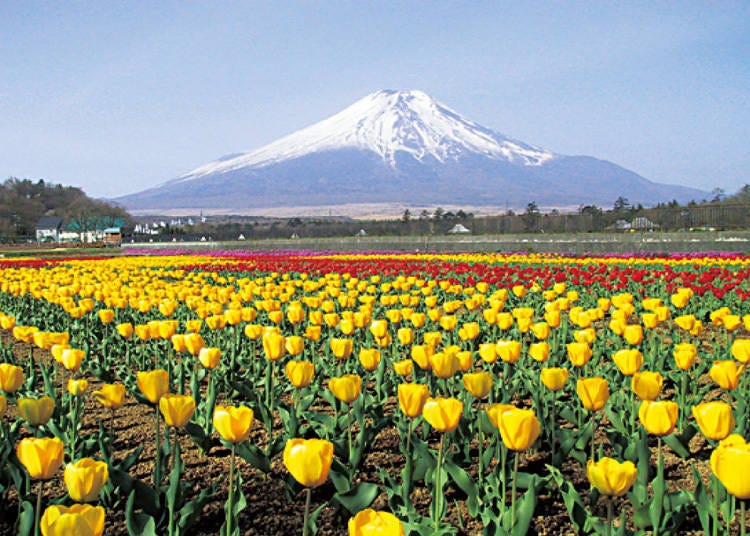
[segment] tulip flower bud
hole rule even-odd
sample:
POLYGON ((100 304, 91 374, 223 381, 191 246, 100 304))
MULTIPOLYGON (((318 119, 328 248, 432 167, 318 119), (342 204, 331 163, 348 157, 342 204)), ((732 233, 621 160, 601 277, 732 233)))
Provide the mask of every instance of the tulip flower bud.
POLYGON ((285 373, 291 384, 297 388, 301 388, 309 386, 312 380, 314 373, 314 363, 307 361, 288 361, 285 367, 285 373))
POLYGON ((642 326, 638 325, 630 324, 625 327, 623 331, 623 337, 629 344, 634 345, 638 345, 642 342, 643 338, 643 330, 642 326))
POLYGON ((642 367, 644 360, 643 354, 638 349, 623 349, 616 352, 613 356, 613 360, 622 374, 626 376, 633 376, 642 367))
POLYGON ((741 363, 746 364, 750 358, 750 339, 744 338, 738 338, 733 341, 731 348, 731 353, 734 358, 741 363))
POLYGON ((359 396, 361 392, 361 377, 353 374, 347 374, 340 377, 334 377, 329 380, 329 389, 337 399, 347 404, 353 403, 359 396))
POLYGON ((123 403, 126 390, 124 384, 103 384, 101 390, 95 391, 93 393, 94 397, 105 407, 114 410, 119 409, 123 403))
POLYGON ((88 387, 88 381, 85 379, 77 379, 69 378, 67 385, 67 389, 68 393, 74 396, 80 396, 85 392, 88 387))
POLYGON ((697 348, 691 343, 679 343, 675 345, 673 353, 678 368, 682 370, 689 370, 692 366, 697 355, 697 348))
POLYGON ((40 426, 46 424, 49 420, 54 412, 55 404, 54 400, 48 396, 43 396, 38 399, 26 398, 18 399, 17 404, 18 413, 30 426, 40 426))
POLYGON ((199 361, 204 368, 211 370, 215 368, 219 365, 221 358, 221 349, 214 347, 204 347, 199 350, 198 357, 199 361))
POLYGON ((40 519, 40 527, 43 536, 64 536, 77 535, 100 536, 104 533, 105 517, 105 509, 99 505, 95 507, 88 504, 74 504, 69 507, 61 505, 49 505, 40 519))
POLYGON ((153 404, 157 404, 162 396, 169 392, 169 379, 167 371, 162 369, 150 371, 142 371, 137 373, 137 385, 142 394, 153 404))
POLYGON ((540 374, 542 383, 551 391, 559 391, 563 389, 567 381, 569 374, 568 369, 562 368, 543 368, 540 374))
POLYGON ((673 431, 677 421, 679 412, 679 407, 676 402, 668 401, 647 401, 642 402, 638 411, 639 418, 642 424, 648 433, 653 435, 662 436, 668 435, 673 431))
POLYGON ((408 327, 398 328, 397 337, 400 344, 405 345, 411 345, 414 339, 413 329, 408 327))
POLYGON ((572 364, 577 367, 582 367, 588 363, 592 356, 592 351, 588 343, 574 342, 567 345, 567 350, 568 356, 572 364))
POLYGON ((263 331, 263 326, 256 324, 249 324, 244 327, 244 333, 247 338, 251 340, 255 340, 259 339, 262 335, 263 331))
POLYGON ((538 437, 541 431, 540 422, 533 411, 512 407, 499 414, 498 421, 498 426, 503 442, 508 449, 516 451, 521 451, 526 450, 531 447, 538 437))
POLYGON ((521 344, 519 341, 511 340, 501 340, 496 342, 496 351, 498 356, 504 362, 512 364, 519 360, 521 351, 521 344))
POLYGON ((530 344, 528 350, 528 354, 536 361, 542 363, 546 362, 549 358, 550 350, 550 346, 548 342, 544 341, 530 344))
POLYGON ((642 401, 647 400, 656 400, 661 392, 663 384, 663 378, 662 373, 650 371, 643 371, 633 374, 631 381, 631 388, 642 401))
POLYGON ((465 388, 473 397, 481 399, 487 397, 493 385, 493 377, 491 373, 487 371, 482 371, 478 372, 464 374, 462 379, 465 388))
POLYGON ((353 343, 352 339, 346 338, 330 338, 330 347, 331 351, 336 358, 341 359, 346 359, 350 357, 353 350, 353 343))
POLYGON ((82 361, 85 356, 84 350, 80 349, 71 348, 67 348, 62 351, 61 358, 61 363, 67 370, 72 371, 76 371, 80 368, 82 361))
POLYGON ((348 532, 349 536, 373 536, 377 535, 400 536, 404 536, 404 531, 402 522, 395 516, 389 512, 381 511, 376 511, 370 508, 368 508, 358 512, 348 523, 348 532))
POLYGON ((458 361, 455 353, 445 352, 439 352, 429 356, 429 360, 430 368, 436 376, 442 379, 447 379, 452 377, 458 370, 458 361))
POLYGON ((747 476, 750 472, 750 446, 740 434, 732 434, 720 442, 719 446, 711 453, 710 464, 712 472, 721 482, 730 494, 739 499, 750 499, 750 480, 747 476))
POLYGON ((70 463, 65 467, 64 474, 64 480, 68 493, 73 500, 77 502, 91 502, 96 501, 109 476, 107 463, 89 458, 82 458, 74 463, 70 463))
POLYGON ((306 439, 294 438, 287 441, 283 455, 283 463, 292 476, 303 486, 311 488, 317 487, 325 483, 328 477, 333 457, 333 443, 320 439, 306 439))
POLYGON ((411 418, 415 418, 421 415, 425 404, 429 396, 429 390, 427 385, 412 383, 402 383, 398 385, 398 398, 401 411, 407 416, 411 418))
POLYGON ((195 356, 199 355, 201 349, 205 347, 205 342, 203 338, 200 334, 196 333, 189 333, 185 335, 184 340, 185 346, 187 350, 191 355, 195 356))
POLYGON ((302 354, 304 350, 304 340, 302 337, 295 335, 287 337, 286 336, 285 349, 288 355, 294 356, 298 356, 302 354))
POLYGON ((393 366, 394 370, 399 376, 406 377, 413 373, 413 361, 409 359, 406 359, 393 362, 393 366))
POLYGON ((603 495, 620 497, 625 494, 631 488, 635 481, 637 476, 637 470, 634 464, 630 461, 626 461, 621 463, 611 458, 605 457, 596 462, 592 460, 588 460, 587 465, 587 476, 590 483, 594 487, 603 495))
POLYGON ((194 398, 188 395, 173 394, 165 393, 159 400, 159 409, 164 418, 166 425, 178 428, 184 427, 191 420, 196 408, 196 404, 194 398))
POLYGON ((377 369, 381 359, 381 354, 379 350, 370 348, 361 348, 359 355, 359 359, 360 363, 365 370, 371 372, 377 369))
POLYGON ((739 379, 740 375, 744 370, 744 365, 738 365, 736 361, 728 360, 722 361, 714 361, 710 370, 709 369, 709 374, 713 381, 717 383, 722 389, 729 390, 735 390, 739 385, 739 379))
POLYGON ((32 479, 48 480, 52 478, 62 465, 64 453, 64 443, 58 438, 41 438, 29 437, 20 440, 16 448, 16 454, 19 460, 26 469, 32 479))
POLYGON ((254 413, 251 408, 243 406, 218 406, 214 409, 213 420, 214 427, 222 438, 226 441, 234 444, 242 442, 248 439, 254 419, 254 413))
POLYGON ((597 411, 603 408, 609 398, 609 386, 607 380, 601 377, 592 377, 590 378, 580 378, 577 383, 576 387, 577 393, 585 409, 592 411, 597 411))
POLYGON ((0 366, 0 389, 6 393, 13 393, 18 390, 25 380, 25 376, 22 368, 18 366, 6 363, 2 363, 0 366))
POLYGON ((734 429, 736 422, 730 405, 722 401, 712 401, 699 404, 692 407, 692 412, 699 426, 701 431, 706 438, 714 440, 722 440, 729 436, 734 429))
POLYGON ((422 411, 422 415, 429 424, 438 431, 443 433, 454 431, 459 422, 463 409, 463 403, 454 398, 444 398, 440 397, 434 398, 429 397, 425 403, 422 411))

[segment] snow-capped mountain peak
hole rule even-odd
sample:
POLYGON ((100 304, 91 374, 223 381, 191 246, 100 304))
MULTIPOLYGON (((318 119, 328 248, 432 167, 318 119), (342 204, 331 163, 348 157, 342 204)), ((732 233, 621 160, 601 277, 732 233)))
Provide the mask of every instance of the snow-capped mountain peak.
POLYGON ((220 159, 202 166, 178 178, 180 182, 211 174, 220 174, 244 168, 258 168, 318 152, 349 148, 374 152, 393 169, 397 167, 396 157, 397 153, 405 153, 420 161, 432 158, 441 163, 459 159, 468 153, 525 166, 538 166, 555 157, 554 153, 501 135, 465 118, 421 91, 415 90, 407 91, 383 90, 366 96, 333 116, 282 138, 257 150, 220 159))

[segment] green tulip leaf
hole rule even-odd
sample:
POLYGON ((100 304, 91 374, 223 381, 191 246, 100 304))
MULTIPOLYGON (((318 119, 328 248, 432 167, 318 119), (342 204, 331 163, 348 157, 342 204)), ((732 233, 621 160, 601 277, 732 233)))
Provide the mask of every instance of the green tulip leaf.
POLYGON ((377 497, 379 493, 379 488, 375 483, 363 482, 354 487, 345 493, 337 493, 333 496, 333 500, 340 504, 352 515, 370 506, 377 497))

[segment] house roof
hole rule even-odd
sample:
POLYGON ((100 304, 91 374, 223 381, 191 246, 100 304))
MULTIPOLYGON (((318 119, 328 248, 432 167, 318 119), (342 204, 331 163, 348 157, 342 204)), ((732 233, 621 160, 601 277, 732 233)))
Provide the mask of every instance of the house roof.
POLYGON ((63 218, 54 216, 44 216, 39 219, 36 226, 36 230, 53 230, 62 228, 63 218))

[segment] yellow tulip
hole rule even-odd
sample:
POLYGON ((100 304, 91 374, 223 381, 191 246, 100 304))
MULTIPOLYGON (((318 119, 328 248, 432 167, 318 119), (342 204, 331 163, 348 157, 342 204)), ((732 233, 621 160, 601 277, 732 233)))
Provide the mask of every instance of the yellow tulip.
POLYGON ((184 338, 185 346, 187 350, 190 354, 194 356, 199 356, 200 350, 206 346, 205 342, 203 338, 200 334, 196 333, 187 333, 184 338))
POLYGON ((458 333, 460 339, 464 341, 468 341, 476 339, 479 334, 480 330, 478 322, 469 322, 464 324, 459 328, 458 333))
POLYGON ((436 376, 442 379, 447 379, 452 377, 458 370, 458 361, 454 352, 439 352, 429 356, 430 368, 436 376))
POLYGON ((567 344, 567 353, 570 360, 573 365, 579 367, 585 366, 590 360, 592 356, 592 348, 586 343, 575 342, 567 344))
POLYGON ((305 318, 305 311, 300 302, 296 302, 291 304, 287 307, 286 314, 287 319, 291 324, 295 325, 301 323, 305 318))
POLYGON ((381 353, 379 350, 370 348, 361 348, 359 355, 359 361, 364 369, 371 372, 377 369, 381 359, 381 353))
POLYGON ((105 509, 99 505, 95 507, 87 504, 74 504, 69 507, 61 505, 51 505, 47 507, 40 521, 41 536, 70 536, 74 535, 87 536, 100 536, 104 533, 105 519, 105 509))
POLYGON ((187 320, 185 323, 185 330, 190 333, 197 333, 201 330, 203 322, 201 319, 194 319, 192 320, 187 320))
POLYGON ((612 458, 604 457, 597 462, 588 459, 587 466, 587 476, 590 483, 595 488, 603 495, 619 497, 627 493, 634 483, 637 476, 637 470, 634 464, 630 461, 620 462, 612 458))
POLYGON ((657 327, 659 323, 659 319, 657 313, 643 313, 642 318, 643 326, 648 329, 653 329, 657 327))
POLYGON ((405 415, 411 418, 415 418, 421 415, 425 404, 430 394, 427 385, 412 383, 400 383, 397 390, 400 409, 405 415))
POLYGON ((305 329, 304 336, 306 339, 314 341, 319 341, 321 336, 322 331, 320 325, 308 325, 305 329))
POLYGON ((538 437, 541 431, 540 423, 534 412, 531 410, 520 409, 515 407, 511 407, 499 414, 498 421, 498 428, 503 442, 508 449, 516 451, 521 451, 526 450, 531 447, 538 437))
POLYGON ((263 331, 263 326, 256 324, 249 324, 245 326, 243 331, 246 337, 251 340, 255 340, 259 339, 262 335, 263 331))
POLYGON ((510 410, 516 407, 510 404, 509 404, 497 403, 486 409, 486 413, 492 425, 497 429, 499 429, 499 421, 500 417, 504 411, 510 410))
POLYGON ((722 441, 711 455, 710 464, 712 472, 721 482, 730 494, 739 499, 750 499, 750 479, 748 475, 750 471, 750 446, 740 434, 732 434, 722 441))
POLYGON ((329 389, 337 399, 347 404, 351 404, 360 396, 361 390, 361 385, 362 381, 360 376, 352 374, 346 374, 340 377, 334 377, 330 379, 328 385, 329 389))
POLYGON ((285 366, 285 373, 291 384, 297 388, 301 388, 309 386, 314 375, 314 364, 309 361, 289 361, 285 366))
POLYGON ((1 394, 0 395, 0 418, 4 415, 7 409, 7 400, 5 396, 1 394))
POLYGON ((623 332, 623 336, 628 343, 632 345, 638 345, 642 342, 643 338, 643 330, 642 326, 634 324, 629 324, 624 328, 623 332))
POLYGON ((287 441, 283 455, 283 463, 292 476, 303 486, 310 488, 317 487, 325 483, 328 477, 333 457, 333 443, 320 439, 306 439, 294 438, 287 441))
POLYGON ((699 426, 701 431, 706 438, 714 440, 722 440, 729 436, 734 429, 736 422, 730 405, 722 401, 712 401, 699 404, 692 407, 692 412, 699 426))
POLYGON ((368 508, 358 512, 348 523, 348 536, 404 536, 405 532, 401 521, 391 513, 383 511, 376 511, 370 508, 368 508))
POLYGON ((106 483, 109 475, 107 463, 89 458, 83 458, 73 463, 67 464, 64 470, 64 483, 71 498, 77 502, 92 502, 97 500, 100 492, 106 483))
POLYGON ((376 338, 381 338, 385 337, 388 332, 388 320, 378 319, 380 320, 373 320, 370 325, 369 328, 370 333, 376 338))
POLYGON ((513 364, 513 363, 517 362, 520 357, 521 349, 521 342, 514 340, 501 340, 496 342, 496 352, 502 361, 513 364))
POLYGON ((0 389, 6 393, 15 393, 25 381, 25 376, 22 368, 18 366, 6 363, 2 363, 0 366, 0 389))
POLYGON ((203 367, 210 370, 215 368, 219 365, 221 358, 222 353, 220 349, 215 347, 204 347, 199 350, 198 358, 200 362, 203 367))
POLYGON ((179 428, 185 427, 192 417, 196 408, 196 404, 194 398, 188 395, 173 394, 165 393, 159 400, 159 408, 167 425, 179 428))
MULTIPOLYGON (((143 324, 139 325, 133 326, 133 330, 137 338, 143 341, 148 341, 151 337, 151 333, 150 329, 148 325, 143 324)), ((120 331, 118 325, 118 332, 120 331)))
POLYGON ((731 351, 732 355, 735 359, 741 363, 746 364, 750 358, 750 339, 744 338, 738 338, 733 341, 731 347, 731 351))
POLYGON ((408 327, 398 328, 397 337, 400 344, 405 345, 411 345, 414 339, 413 329, 408 327))
POLYGON ((567 381, 569 374, 568 369, 562 368, 545 368, 541 370, 540 376, 542 382, 550 391, 559 391, 563 389, 567 381))
POLYGON ((16 448, 16 454, 19 460, 26 469, 32 479, 48 480, 52 478, 62 465, 64 453, 64 443, 58 438, 41 438, 29 437, 20 440, 16 448))
POLYGON ((409 359, 406 359, 393 362, 393 367, 396 374, 403 377, 410 376, 413 372, 413 361, 409 359))
POLYGON ((330 339, 330 347, 331 351, 336 358, 341 359, 346 359, 350 357, 352 353, 353 349, 353 343, 352 339, 348 338, 334 338, 336 337, 330 339))
POLYGON ((744 365, 738 365, 736 361, 728 360, 721 361, 714 361, 709 372, 711 379, 723 389, 728 390, 733 390, 737 388, 739 384, 739 379, 741 374, 744 370, 744 365))
POLYGON ((72 371, 76 371, 80 368, 82 361, 85 356, 85 352, 81 349, 70 348, 66 348, 62 351, 61 358, 61 363, 67 370, 72 371))
POLYGON ((25 398, 18 399, 17 404, 18 413, 30 426, 40 426, 46 424, 53 414, 55 406, 55 401, 48 396, 43 396, 38 399, 25 398))
POLYGON ((679 407, 677 403, 670 401, 650 401, 646 400, 641 403, 638 412, 639 418, 644 427, 649 434, 660 436, 664 436, 670 434, 673 430, 677 422, 679 411, 679 407))
POLYGON ((631 381, 631 388, 636 395, 642 400, 656 400, 661 392, 663 384, 663 378, 662 373, 650 371, 643 371, 633 374, 631 381))
POLYGON ((278 333, 272 332, 267 332, 262 337, 262 341, 265 357, 270 361, 276 361, 280 359, 285 355, 286 347, 286 340, 284 336, 278 333))
POLYGON ((124 384, 103 384, 101 390, 95 391, 93 393, 94 397, 105 407, 114 410, 119 409, 123 403, 126 389, 124 384))
POLYGON ((601 377, 592 377, 588 378, 581 378, 577 381, 576 390, 584 408, 591 411, 597 411, 603 408, 609 398, 609 386, 607 380, 601 377))
POLYGON ((675 317, 674 321, 676 325, 686 331, 690 331, 694 326, 697 318, 693 315, 680 315, 682 316, 675 317))
POLYGON ((616 352, 613 356, 613 360, 622 374, 626 376, 631 376, 637 372, 642 367, 644 360, 643 354, 638 349, 623 349, 616 352))
POLYGON ((487 363, 494 363, 497 359, 497 352, 495 343, 481 343, 479 349, 479 355, 482 360, 487 363))
POLYGON ((438 397, 436 398, 428 397, 423 407, 422 415, 429 424, 438 431, 443 433, 454 431, 460 420, 461 415, 463 411, 463 403, 455 398, 448 398, 438 397))
POLYGON ((502 312, 497 314, 497 318, 496 321, 499 328, 504 331, 508 330, 513 325, 514 319, 512 314, 508 312, 502 312))
POLYGON ((673 351, 673 356, 679 369, 684 370, 689 370, 693 365, 697 355, 697 350, 694 344, 690 343, 677 343, 673 351))
POLYGON ((548 360, 550 352, 550 347, 549 343, 545 341, 530 344, 528 350, 528 354, 536 361, 542 363, 546 362, 548 360))
POLYGON ((170 340, 172 344, 173 350, 177 353, 187 352, 187 346, 185 342, 185 334, 175 334, 171 336, 170 340))
POLYGON ((538 322, 531 325, 531 330, 535 337, 540 340, 544 340, 548 338, 550 334, 550 325, 546 322, 538 322))
POLYGON ((481 371, 479 372, 463 374, 462 380, 465 388, 473 397, 481 399, 487 397, 493 385, 493 377, 491 373, 487 371, 481 371))
POLYGON ((409 320, 415 328, 419 329, 419 328, 423 327, 426 321, 426 315, 423 313, 414 313, 410 316, 409 320))
POLYGON ((153 404, 157 404, 162 396, 169 392, 169 380, 167 371, 162 369, 150 371, 141 371, 137 373, 137 385, 142 394, 153 404))
POLYGON ((235 444, 247 440, 250 434, 254 418, 254 413, 251 408, 244 406, 223 406, 219 405, 214 409, 213 418, 213 423, 214 427, 221 437, 227 442, 235 444))
POLYGON ((67 383, 67 390, 71 395, 76 396, 80 396, 85 392, 88 387, 88 381, 85 379, 76 379, 70 378, 67 383))

